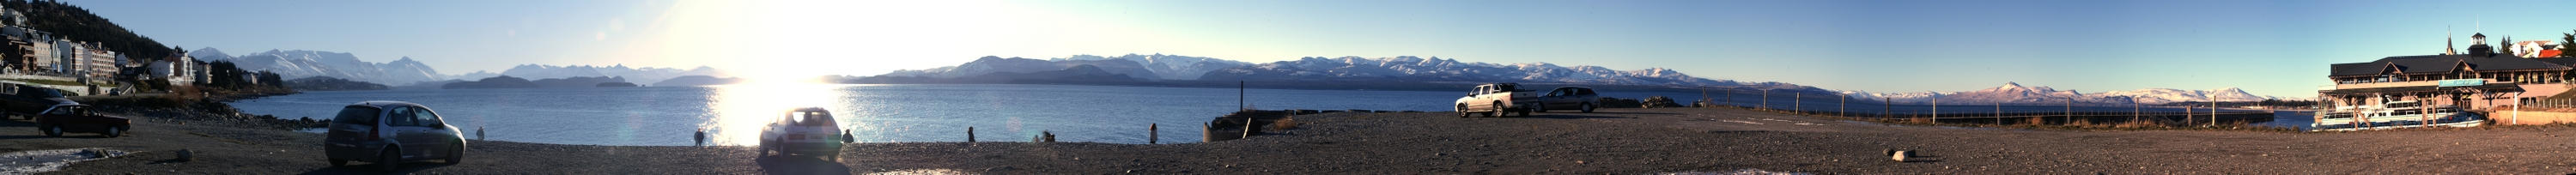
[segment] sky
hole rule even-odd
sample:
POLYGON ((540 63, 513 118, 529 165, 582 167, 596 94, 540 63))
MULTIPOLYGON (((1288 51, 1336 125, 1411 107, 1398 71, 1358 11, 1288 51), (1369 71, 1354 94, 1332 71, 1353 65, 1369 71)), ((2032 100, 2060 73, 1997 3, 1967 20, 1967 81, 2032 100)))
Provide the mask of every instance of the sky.
POLYGON ((1965 91, 1999 86, 2007 82, 2093 92, 2147 88, 2214 89, 2236 86, 2258 95, 2308 97, 2324 85, 2328 64, 2362 62, 2390 56, 2439 54, 2447 38, 2465 50, 2471 32, 2521 40, 2555 40, 2576 29, 2567 1, 2249 1, 2211 0, 2077 1, 1769 1, 1741 0, 1604 1, 1368 0, 1271 1, 806 1, 784 0, 338 1, 277 0, 270 1, 72 1, 145 36, 188 49, 214 47, 236 55, 274 49, 349 52, 376 63, 408 56, 450 74, 501 70, 520 64, 686 67, 708 66, 749 77, 809 77, 813 75, 874 75, 896 70, 951 66, 985 56, 1052 58, 1073 55, 1167 54, 1211 57, 1260 63, 1314 56, 1434 56, 1472 62, 1595 65, 1624 70, 1662 67, 1705 78, 1758 82, 1777 81, 1829 89, 1880 92, 1965 91))

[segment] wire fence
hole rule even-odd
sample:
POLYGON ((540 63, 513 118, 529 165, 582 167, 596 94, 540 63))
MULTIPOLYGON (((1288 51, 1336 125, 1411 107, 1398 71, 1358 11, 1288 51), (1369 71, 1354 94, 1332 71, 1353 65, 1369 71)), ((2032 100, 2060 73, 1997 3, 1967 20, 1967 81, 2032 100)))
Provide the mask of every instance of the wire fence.
POLYGON ((1972 103, 1940 102, 1936 100, 1919 103, 1887 103, 1888 99, 1857 99, 1838 94, 1790 91, 1738 90, 1711 90, 1690 105, 1701 107, 1739 108, 1798 114, 1842 117, 1905 120, 1950 123, 2036 124, 2140 122, 2152 122, 2182 124, 2253 123, 2270 121, 2275 111, 2265 110, 2219 108, 2207 105, 2175 106, 2157 106, 2149 104, 2126 103, 2122 104, 2078 103, 2063 100, 2050 102, 1998 103, 1990 102, 1972 103))

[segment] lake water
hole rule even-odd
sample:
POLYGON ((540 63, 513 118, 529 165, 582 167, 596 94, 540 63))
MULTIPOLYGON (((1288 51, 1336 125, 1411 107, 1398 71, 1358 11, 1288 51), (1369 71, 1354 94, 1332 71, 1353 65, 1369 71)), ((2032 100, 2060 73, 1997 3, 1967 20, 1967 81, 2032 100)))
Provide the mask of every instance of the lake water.
MULTIPOLYGON (((1238 89, 1101 86, 979 84, 975 85, 732 85, 697 87, 648 87, 626 88, 327 91, 244 100, 230 103, 245 112, 292 118, 302 117, 327 118, 342 106, 365 100, 397 100, 425 104, 449 120, 450 125, 467 128, 483 127, 491 140, 543 143, 609 145, 692 145, 692 131, 707 128, 715 145, 743 145, 754 143, 759 127, 790 108, 821 107, 831 110, 861 142, 953 142, 966 140, 967 127, 974 127, 978 141, 1026 141, 1043 130, 1055 133, 1062 142, 1146 143, 1148 124, 1161 124, 1162 143, 1199 142, 1200 124, 1235 110, 1238 89)), ((1431 91, 1303 90, 1251 89, 1244 92, 1247 103, 1259 109, 1384 110, 1449 111, 1449 104, 1464 92, 1431 91)), ((1882 110, 1879 104, 1844 104, 1832 98, 1795 99, 1777 95, 1770 102, 1774 108, 1833 109, 1838 106, 1854 112, 1882 110)), ((1686 101, 1701 94, 1694 92, 1635 92, 1603 91, 1603 96, 1634 99, 1659 95, 1686 101)), ((1765 101, 1749 93, 1726 100, 1731 104, 1757 106, 1765 101)), ((1991 106, 1944 106, 1943 113, 1977 111, 1991 111, 1991 106)), ((2064 110, 2053 106, 2003 106, 2008 111, 2064 110)), ((2080 110, 2129 111, 2128 107, 2076 107, 2080 110)), ((1897 105, 1891 111, 1906 113, 1930 107, 1897 105)))
MULTIPOLYGON (((445 90, 327 91, 245 100, 231 103, 247 113, 276 115, 285 118, 307 117, 326 118, 344 105, 367 100, 397 100, 425 104, 449 120, 449 124, 465 128, 483 127, 491 140, 545 143, 615 145, 690 145, 693 130, 706 127, 719 145, 747 144, 756 139, 758 127, 789 108, 811 106, 828 108, 863 142, 920 142, 965 141, 967 127, 974 127, 979 141, 1025 141, 1042 131, 1053 131, 1062 142, 1146 143, 1148 124, 1160 124, 1163 143, 1197 142, 1201 124, 1236 109, 1237 89, 1051 85, 779 85, 765 86, 729 85, 725 86, 556 89, 473 89, 445 90)), ((1448 111, 1448 103, 1462 93, 1419 91, 1309 90, 1248 89, 1247 102, 1259 109, 1346 109, 1448 111)))

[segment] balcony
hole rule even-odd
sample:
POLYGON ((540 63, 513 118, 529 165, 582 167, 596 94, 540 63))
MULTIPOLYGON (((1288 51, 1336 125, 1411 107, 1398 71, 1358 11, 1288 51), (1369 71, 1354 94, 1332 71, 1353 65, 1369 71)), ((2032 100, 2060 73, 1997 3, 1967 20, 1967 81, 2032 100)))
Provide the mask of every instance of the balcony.
MULTIPOLYGON (((2372 83, 2342 84, 2337 84, 2332 87, 2335 89, 2350 89, 2373 88, 2396 87, 2423 86, 2435 86, 2439 85, 2439 80, 2429 80, 2427 81, 2410 81, 2394 82, 2372 83)), ((2512 83, 2510 82, 2497 81, 2496 79, 2482 79, 2487 84, 2512 83)))

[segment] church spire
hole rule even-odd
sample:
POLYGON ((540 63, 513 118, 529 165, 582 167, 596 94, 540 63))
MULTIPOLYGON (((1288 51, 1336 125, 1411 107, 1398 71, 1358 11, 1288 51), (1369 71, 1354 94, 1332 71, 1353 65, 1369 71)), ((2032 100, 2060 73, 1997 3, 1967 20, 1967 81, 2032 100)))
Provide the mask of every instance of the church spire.
POLYGON ((2452 36, 2451 31, 2447 26, 2446 28, 2445 38, 2446 42, 2446 47, 2442 55, 2457 55, 2455 44, 2453 39, 2447 37, 2452 36))

